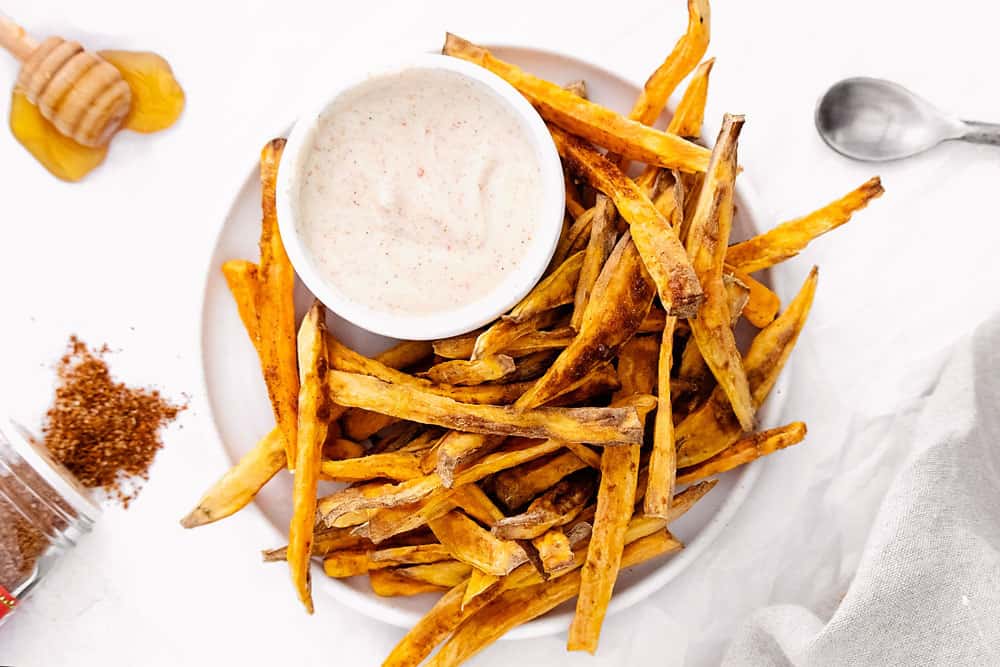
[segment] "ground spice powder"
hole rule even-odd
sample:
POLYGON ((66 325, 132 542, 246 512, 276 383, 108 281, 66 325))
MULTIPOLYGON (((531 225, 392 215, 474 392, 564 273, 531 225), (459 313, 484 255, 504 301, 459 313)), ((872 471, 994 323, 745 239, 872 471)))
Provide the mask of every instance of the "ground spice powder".
POLYGON ((21 462, 6 468, 4 474, 0 475, 0 586, 10 592, 16 590, 33 575, 37 561, 50 547, 52 536, 68 527, 67 518, 75 518, 75 513, 33 469, 21 462))
POLYGON ((0 524, 3 528, 0 532, 0 587, 10 592, 15 590, 31 576, 37 561, 49 546, 49 539, 25 517, 21 513, 5 502, 0 502, 0 524))
POLYGON ((53 403, 48 412, 43 431, 45 444, 53 456, 74 474, 84 486, 102 489, 126 507, 139 491, 135 481, 148 479, 148 470, 162 444, 158 430, 174 419, 183 408, 168 401, 155 390, 129 387, 113 380, 104 357, 108 351, 107 345, 94 351, 74 336, 70 339, 67 351, 60 361, 57 369, 59 381, 53 403))

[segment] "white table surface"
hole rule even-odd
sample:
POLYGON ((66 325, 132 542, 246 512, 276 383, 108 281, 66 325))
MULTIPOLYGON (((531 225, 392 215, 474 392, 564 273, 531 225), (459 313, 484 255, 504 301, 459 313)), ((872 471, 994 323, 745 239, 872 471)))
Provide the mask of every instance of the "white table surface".
MULTIPOLYGON (((62 184, 40 168, 4 130, 0 134, 3 245, 0 260, 0 409, 36 428, 52 393, 53 365, 70 333, 120 350, 111 357, 114 373, 132 383, 155 384, 173 396, 191 395, 191 408, 169 432, 148 484, 129 512, 110 507, 98 526, 0 632, 0 665, 91 665, 376 665, 402 634, 399 630, 360 617, 319 594, 316 616, 306 617, 291 592, 285 568, 260 564, 259 549, 270 545, 270 530, 253 508, 216 526, 185 532, 176 522, 225 466, 199 383, 198 327, 201 290, 212 243, 232 189, 272 129, 291 116, 301 96, 321 73, 362 61, 372 48, 406 53, 438 46, 446 28, 475 40, 546 46, 582 56, 639 81, 660 61, 685 26, 684 2, 464 2, 168 2, 8 0, 3 9, 36 32, 74 36, 97 48, 150 49, 168 56, 188 95, 186 113, 174 130, 150 137, 118 137, 107 162, 80 185, 62 184)), ((828 615, 848 585, 857 546, 846 536, 830 573, 825 552, 780 577, 756 576, 755 545, 816 539, 824 532, 797 522, 787 499, 810 483, 810 472, 839 451, 849 424, 888 414, 925 391, 934 374, 936 355, 993 310, 1000 287, 997 248, 1000 233, 994 200, 1000 181, 1000 150, 953 144, 908 162, 877 166, 849 162, 824 147, 812 127, 812 107, 827 83, 859 73, 896 79, 966 117, 1000 121, 1000 93, 993 70, 1000 57, 997 5, 969 0, 935 3, 844 1, 833 3, 715 1, 713 8, 713 76, 708 111, 747 113, 740 158, 775 221, 804 213, 880 172, 888 192, 855 222, 808 250, 795 266, 802 277, 813 262, 822 266, 817 304, 791 369, 793 384, 787 414, 810 423, 809 443, 767 462, 760 487, 710 554, 651 600, 607 622, 598 658, 561 654, 562 637, 499 644, 475 664, 661 665, 714 663, 736 624, 761 604, 804 601, 828 615)), ((852 527, 870 524, 879 495, 851 499, 852 527)), ((3 58, 0 81, 12 82, 17 68, 3 58)))

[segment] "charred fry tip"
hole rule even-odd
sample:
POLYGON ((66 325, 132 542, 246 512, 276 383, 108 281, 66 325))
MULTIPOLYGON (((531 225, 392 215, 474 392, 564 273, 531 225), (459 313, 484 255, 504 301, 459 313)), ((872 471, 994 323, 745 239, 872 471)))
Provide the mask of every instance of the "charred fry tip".
POLYGON ((185 529, 189 529, 201 526, 211 522, 210 516, 201 506, 197 507, 179 521, 180 525, 185 529))
POLYGON ((687 488, 692 489, 697 489, 697 492, 699 499, 709 492, 718 484, 719 480, 718 478, 713 478, 711 479, 698 482, 687 488))
POLYGON ((476 53, 480 55, 485 52, 485 50, 469 41, 451 32, 446 32, 444 44, 442 48, 442 54, 449 55, 450 52, 457 50, 463 50, 472 53, 476 53))
POLYGON ((865 191, 866 195, 870 198, 876 198, 881 196, 885 192, 880 176, 876 175, 871 178, 862 185, 861 189, 865 191))
POLYGON ((276 154, 282 151, 287 141, 285 138, 272 138, 264 147, 262 150, 262 159, 271 158, 276 154))
POLYGON ((727 112, 724 115, 724 124, 730 124, 738 126, 742 126, 746 121, 746 116, 743 114, 735 114, 727 112))

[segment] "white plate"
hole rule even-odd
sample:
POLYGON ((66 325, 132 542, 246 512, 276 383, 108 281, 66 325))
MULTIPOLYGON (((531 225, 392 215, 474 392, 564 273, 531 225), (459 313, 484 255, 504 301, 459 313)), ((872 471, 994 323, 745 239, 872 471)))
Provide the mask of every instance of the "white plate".
MULTIPOLYGON (((202 316, 202 357, 206 392, 221 442, 234 463, 273 427, 273 418, 255 352, 243 328, 220 271, 221 264, 229 258, 257 258, 260 215, 258 168, 254 163, 234 198, 217 240, 207 277, 202 316)), ((671 531, 687 545, 678 555, 621 572, 608 613, 627 608, 665 585, 705 550, 734 515, 759 475, 759 462, 723 476, 716 488, 682 518, 671 525, 671 531)), ((627 113, 640 87, 599 67, 570 56, 538 49, 496 46, 496 54, 548 79, 562 83, 584 78, 591 98, 619 111, 627 113)), ((356 611, 397 626, 409 628, 430 608, 437 596, 428 594, 409 598, 380 598, 372 593, 365 577, 331 581, 318 568, 313 577, 315 586, 356 611)), ((283 545, 291 512, 291 477, 284 471, 257 495, 256 505, 275 530, 261 537, 261 548, 283 545)), ((346 344, 366 354, 378 353, 393 341, 360 329, 331 314, 329 327, 346 344)), ((568 627, 573 604, 568 604, 507 634, 505 638, 527 638, 562 632, 568 627)), ((745 175, 741 175, 737 188, 737 212, 733 238, 740 239, 755 233, 756 199, 745 175)), ((773 426, 778 416, 785 383, 782 378, 760 415, 762 427, 773 426)), ((295 299, 300 318, 312 297, 300 284, 295 299)))

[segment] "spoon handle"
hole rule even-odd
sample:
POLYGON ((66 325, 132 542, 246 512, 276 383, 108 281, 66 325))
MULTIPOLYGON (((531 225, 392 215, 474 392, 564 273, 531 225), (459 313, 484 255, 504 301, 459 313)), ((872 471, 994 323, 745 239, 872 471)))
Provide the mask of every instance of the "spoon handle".
POLYGON ((963 121, 965 132, 959 139, 971 142, 985 144, 1000 145, 1000 124, 987 123, 974 121, 963 121))

